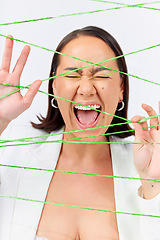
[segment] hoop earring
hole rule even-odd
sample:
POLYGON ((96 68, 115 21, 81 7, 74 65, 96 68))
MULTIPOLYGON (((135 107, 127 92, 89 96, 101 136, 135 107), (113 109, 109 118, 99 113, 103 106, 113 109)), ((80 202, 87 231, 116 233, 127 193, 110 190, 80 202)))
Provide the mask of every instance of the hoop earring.
POLYGON ((54 104, 54 99, 56 102, 55 98, 52 98, 51 102, 51 106, 55 108, 60 108, 54 104))
POLYGON ((125 105, 123 100, 121 100, 122 105, 121 108, 117 109, 117 111, 122 111, 120 110, 124 109, 124 107, 125 105))

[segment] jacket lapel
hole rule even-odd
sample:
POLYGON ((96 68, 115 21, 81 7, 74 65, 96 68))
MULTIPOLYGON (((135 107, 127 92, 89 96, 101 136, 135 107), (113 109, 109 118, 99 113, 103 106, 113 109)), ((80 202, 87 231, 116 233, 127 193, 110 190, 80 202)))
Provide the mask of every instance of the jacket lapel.
MULTIPOLYGON (((139 198, 138 193, 138 189, 140 185, 140 180, 131 180, 118 178, 114 178, 114 188, 116 208, 116 211, 130 213, 140 213, 139 209, 138 198, 139 198)), ((129 177, 134 177, 138 178, 139 176, 134 164, 133 153, 133 145, 117 144, 111 144, 111 149, 112 163, 114 176, 129 177)), ((137 232, 140 232, 139 225, 140 227, 139 221, 139 217, 137 217, 130 215, 121 214, 117 214, 117 219, 119 234, 119 239, 128 239, 128 237, 132 232, 132 239, 140 240, 141 236, 137 235, 137 232), (138 231, 133 231, 133 225, 136 230, 138 231)), ((110 137, 111 142, 132 142, 134 141, 133 137, 125 139, 120 139, 112 136, 112 138, 110 137)))
MULTIPOLYGON (((14 208, 14 212, 12 221, 12 225, 10 233, 10 240, 34 240, 43 207, 43 203, 31 201, 21 200, 16 199, 14 208)), ((49 185, 53 175, 53 171, 33 170, 26 169, 22 169, 20 177, 18 189, 17 193, 17 197, 33 200, 41 201, 45 201, 45 200, 49 185)), ((55 170, 61 148, 61 143, 43 143, 40 145, 35 145, 34 150, 28 152, 25 163, 25 166, 35 168, 42 169, 46 169, 55 170)), ((49 141, 60 140, 62 139, 62 134, 57 136, 49 136, 45 142, 49 141)), ((62 133, 62 130, 58 131, 62 133)))

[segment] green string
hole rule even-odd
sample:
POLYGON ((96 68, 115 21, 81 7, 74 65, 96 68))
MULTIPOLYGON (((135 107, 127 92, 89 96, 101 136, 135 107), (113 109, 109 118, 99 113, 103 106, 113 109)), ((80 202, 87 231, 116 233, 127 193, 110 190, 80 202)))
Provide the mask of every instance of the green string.
MULTIPOLYGON (((80 68, 74 69, 70 71, 65 72, 61 74, 54 76, 43 80, 41 81, 45 81, 53 79, 60 76, 66 75, 73 72, 77 72, 76 71, 84 69, 94 65, 100 66, 108 70, 111 70, 122 74, 127 76, 135 78, 140 80, 145 81, 149 83, 150 83, 160 86, 160 83, 155 82, 150 80, 145 79, 135 75, 123 72, 119 70, 118 70, 108 67, 103 66, 97 63, 93 63, 93 64, 85 66, 80 68)), ((155 45, 158 47, 160 46, 160 44, 157 44, 159 45, 155 45)), ((105 60, 106 63, 109 60, 105 60)), ((135 51, 134 53, 136 53, 135 51)), ((111 60, 113 60, 112 58, 111 60)), ((126 57, 126 54, 125 55, 126 57)))
MULTIPOLYGON (((18 87, 19 89, 16 90, 2 96, 0 98, 1 99, 19 91, 22 89, 27 89, 29 88, 31 84, 27 85, 28 86, 16 85, 12 84, 0 83, 0 85, 10 86, 14 87, 18 87)), ((104 67, 105 68, 121 73, 125 75, 127 75, 138 79, 141 80, 145 81, 149 83, 155 84, 159 86, 160 86, 160 84, 156 82, 151 81, 143 78, 141 78, 137 76, 123 72, 121 72, 121 71, 110 68, 104 67)), ((46 79, 42 80, 42 82, 53 79, 57 77, 65 75, 76 71, 79 70, 89 67, 90 66, 84 66, 86 67, 79 68, 69 71, 63 73, 52 77, 50 77, 46 79)), ((39 90, 37 91, 48 95, 50 94, 43 91, 39 90)), ((54 95, 53 94, 49 95, 54 97, 54 95)), ((57 98, 59 97, 57 96, 56 96, 57 98)), ((97 65, 99 64, 94 64, 97 65)), ((99 66, 101 66, 100 64, 99 66)))
MULTIPOLYGON (((101 66, 101 67, 109 69, 109 68, 105 66, 99 65, 101 63, 107 62, 113 60, 119 59, 119 58, 123 57, 137 53, 147 50, 149 50, 153 48, 158 47, 160 46, 160 44, 153 45, 149 47, 132 52, 125 54, 120 55, 112 58, 100 61, 101 62, 94 63, 90 61, 84 60, 80 58, 72 56, 68 54, 65 54, 61 52, 41 46, 35 44, 22 40, 16 38, 10 37, 6 35, 0 34, 1 37, 3 37, 19 42, 35 47, 40 48, 40 49, 55 53, 75 59, 86 63, 90 63, 91 65, 84 66, 84 68, 85 68, 89 67, 93 65, 101 66)), ((83 69, 83 68, 80 68, 80 70, 83 69)), ((79 69, 78 67, 77 69, 79 69)))
MULTIPOLYGON (((112 127, 116 125, 123 125, 127 123, 116 123, 118 124, 105 125, 92 128, 83 129, 73 130, 65 132, 56 133, 40 135, 41 136, 30 137, 17 139, 9 140, 0 140, 1 145, 2 144, 4 143, 15 142, 30 142, 31 140, 47 137, 52 136, 63 135, 77 132, 81 132, 84 131, 97 129, 107 127, 112 127)), ((96 137, 103 136, 108 136, 118 134, 124 133, 131 132, 135 131, 135 129, 130 129, 132 130, 128 130, 116 132, 102 134, 98 135, 94 135, 85 137, 73 138, 76 139, 80 139, 96 137)), ((156 124, 158 125, 155 125, 147 127, 143 127, 142 129, 154 128, 155 127, 160 126, 160 124, 156 124)), ((38 141, 37 143, 39 143, 38 141)))
POLYGON ((38 203, 47 204, 58 206, 70 207, 75 208, 87 210, 97 211, 102 212, 115 213, 128 215, 137 216, 152 217, 156 218, 160 218, 160 216, 158 215, 143 214, 133 213, 118 211, 109 210, 103 209, 93 208, 77 206, 73 205, 63 204, 56 203, 43 201, 39 200, 35 200, 26 198, 10 196, 2 195, 0 195, 0 197, 8 198, 10 199, 23 200, 25 201, 38 203))
MULTIPOLYGON (((118 2, 109 1, 101 0, 89 0, 91 1, 98 2, 109 3, 113 4, 120 5, 128 6, 129 5, 124 3, 118 2)), ((153 2, 149 2, 137 4, 136 3, 135 7, 140 7, 144 5, 148 5, 158 3, 160 3, 160 1, 155 1, 153 2)), ((133 4, 132 6, 134 6, 133 4)))
MULTIPOLYGON (((113 115, 103 111, 96 109, 93 108, 82 104, 80 104, 70 100, 56 96, 56 97, 72 103, 87 107, 88 108, 96 110, 96 111, 104 113, 121 119, 126 121, 128 122, 122 124, 132 123, 129 119, 129 122, 127 119, 120 117, 116 115, 113 115)), ((160 114, 152 116, 139 120, 138 123, 140 123, 150 119, 155 118, 160 116, 160 114)), ((97 144, 103 143, 104 145, 104 142, 83 142, 85 141, 75 142, 74 140, 74 143, 90 143, 94 144, 99 143, 97 144)), ((65 139, 67 140, 63 140, 63 144, 65 142, 71 142, 69 141, 74 139, 67 139, 69 140, 65 139)), ((20 86, 8 84, 4 84, 2 85, 7 85, 11 86, 22 87, 20 86)), ((26 144, 14 144, 14 146, 24 145, 28 145, 28 143, 26 144)), ((41 142, 35 142, 37 143, 33 142, 35 143, 31 143, 29 144, 34 144, 43 143, 41 142)), ((46 93, 48 95, 55 97, 55 95, 46 93)), ((144 143, 147 144, 160 144, 158 143, 144 143)), ((121 141, 121 144, 131 144, 129 143, 122 143, 121 141)), ((136 144, 143 144, 141 143, 133 143, 136 144)), ((83 129, 84 132, 87 129, 83 129)), ((12 146, 10 145, 5 145, 6 146, 12 146)), ((116 125, 122 125, 120 124, 122 123, 118 124, 116 125)), ((4 144, 3 146, 0 146, 0 147, 4 147, 4 144)), ((45 93, 42 91, 41 91, 41 92, 45 93)), ((46 140, 45 143, 47 143, 46 140)), ((152 127, 147 127, 150 128, 152 127)), ((83 138, 78 138, 81 139, 83 138)), ((26 88, 25 86, 24 88, 26 88)), ((76 137, 75 139, 77 139, 76 137)), ((62 143, 62 140, 61 141, 62 143)))
MULTIPOLYGON (((129 122, 125 122, 123 123, 119 123, 107 125, 99 126, 91 128, 81 129, 73 130, 65 132, 55 133, 46 134, 38 136, 33 137, 23 138, 11 140, 0 140, 0 143, 4 142, 25 141, 41 138, 47 137, 50 136, 54 136, 67 134, 79 132, 83 132, 85 131, 98 129, 106 127, 112 127, 114 126, 127 124, 129 122)), ((134 131, 134 129, 125 131, 118 132, 121 133, 130 131, 134 131)), ((104 135, 109 135, 114 134, 116 133, 107 133, 104 135)), ((153 127, 160 126, 160 125, 154 125, 156 126, 151 126, 153 127)), ((101 136, 100 134, 99 136, 101 136)))
MULTIPOLYGON (((106 114, 110 116, 116 117, 125 121, 128 121, 128 123, 132 123, 132 122, 127 120, 127 119, 113 114, 109 113, 106 112, 98 109, 96 109, 92 107, 88 106, 75 102, 71 100, 66 99, 62 97, 61 97, 51 94, 46 93, 47 95, 58 98, 65 101, 75 104, 77 104, 81 106, 83 106, 90 109, 95 110, 98 112, 106 114)), ((5 96, 7 95, 8 97, 8 94, 7 94, 3 96, 1 98, 7 97, 5 96)), ((43 93, 45 92, 41 91, 39 92, 43 93)), ((10 92, 9 95, 11 95, 10 92)), ((9 84, 4 84, 7 85, 9 84)), ((12 86, 14 86, 13 84, 12 86)))
MULTIPOLYGON (((29 88, 29 87, 31 84, 25 87, 21 86, 14 85, 8 84, 7 84, 2 83, 2 85, 15 86, 15 87, 24 88, 29 88)), ((158 117, 160 115, 154 115, 156 116, 152 116, 141 120, 138 122, 142 122, 154 117, 158 117)), ((2 98, 7 96, 11 94, 20 90, 20 89, 17 90, 9 94, 7 94, 1 97, 2 98)), ((62 98, 60 99, 62 99, 66 101, 72 102, 72 103, 76 104, 78 103, 62 98)), ((39 90, 41 93, 45 93, 46 94, 54 97, 54 95, 53 94, 49 94, 39 90)), ((148 49, 148 48, 146 48, 144 49, 138 50, 138 52, 143 50, 143 51, 148 49)), ((149 47, 150 48, 149 49, 154 47, 157 46, 159 46, 160 44, 158 45, 157 45, 149 47)), ((108 113, 98 110, 96 111, 102 112, 106 114, 108 113)), ((69 71, 68 73, 75 71, 77 70, 72 70, 74 71, 69 71)), ((107 61, 112 60, 112 59, 107 59, 107 61)), ((113 115, 114 117, 118 117, 119 116, 113 115)), ((15 40, 20 41, 22 40, 15 39, 15 40)), ((123 56, 117 56, 119 57, 115 57, 118 58, 123 56)), ((72 57, 74 56, 70 56, 68 55, 66 56, 72 57)), ((56 52, 59 54, 62 54, 58 52, 56 52)), ((85 60, 79 59, 80 60, 84 61, 85 60)), ((58 98, 59 98, 61 97, 55 96, 58 98)), ((122 118, 124 120, 128 120, 123 118, 122 118)), ((134 52, 130 53, 129 54, 134 54, 132 53, 134 52)), ((2 35, 6 37, 8 36, 2 35)), ((91 107, 85 106, 89 108, 91 107)), ((54 50, 49 49, 52 51, 54 50)), ((105 59, 103 62, 106 61, 105 59)), ((144 79, 147 81, 149 80, 144 79)), ((156 83, 156 84, 160 85, 157 83, 156 83)), ((81 105, 83 106, 84 106, 86 105, 81 105)), ((127 55, 128 55, 128 54, 124 54, 127 55)), ((96 63, 91 63, 94 64, 96 63)), ((89 66, 84 66, 87 67, 89 66)), ((65 74, 67 73, 62 73, 65 74)), ((13 39, 12 37, 11 39, 13 39)), ((26 41, 25 43, 27 43, 26 41)), ((116 58, 112 58, 114 59, 116 58)), ((82 69, 81 67, 80 69, 82 69)), ((121 73, 123 73, 122 71, 121 73)), ((125 72, 124 74, 126 74, 125 72)), ((57 77, 56 75, 55 77, 57 77)), ((78 104, 80 105, 82 104, 78 104)))
POLYGON ((66 139, 59 140, 41 141, 35 142, 37 141, 33 142, 29 142, 16 144, 0 145, 0 147, 6 147, 21 146, 32 145, 46 143, 44 144, 53 143, 65 143, 82 144, 105 144, 109 145, 112 144, 123 145, 121 144, 126 145, 138 145, 136 144, 145 145, 160 145, 160 142, 150 142, 152 143, 148 142, 95 142, 89 141, 91 142, 87 141, 70 141, 75 139, 74 138, 70 139, 68 139, 64 140, 66 139))
MULTIPOLYGON (((55 94, 52 94, 39 90, 39 92, 43 93, 49 96, 55 97, 68 102, 78 105, 83 106, 85 107, 96 111, 102 113, 115 117, 121 119, 128 122, 125 124, 129 123, 132 123, 132 121, 127 119, 123 117, 118 116, 110 113, 108 113, 104 111, 102 111, 98 109, 96 109, 92 107, 78 103, 68 99, 54 95, 55 94)), ((151 116, 150 116, 142 119, 137 122, 140 123, 141 123, 153 118, 156 118, 160 116, 160 114, 155 115, 151 116)), ((23 88, 29 88, 28 86, 30 85, 26 86, 27 87, 12 84, 0 83, 0 85, 4 85, 9 86, 23 88)), ((0 97, 0 99, 1 99, 10 95, 16 92, 20 91, 20 89, 18 89, 10 93, 4 95, 0 97)))
MULTIPOLYGON (((41 81, 45 81, 56 78, 56 77, 65 75, 69 73, 74 72, 78 70, 81 70, 92 66, 95 65, 111 70, 112 70, 119 73, 132 77, 136 78, 140 80, 147 81, 145 82, 152 83, 158 85, 160 85, 159 83, 142 78, 135 75, 130 74, 117 70, 101 65, 99 64, 113 60, 118 59, 122 57, 127 56, 144 51, 152 49, 160 46, 160 44, 158 44, 142 49, 125 54, 108 59, 95 63, 78 58, 70 55, 66 54, 50 49, 44 47, 31 43, 18 39, 10 37, 6 35, 0 34, 1 37, 9 38, 10 39, 27 44, 32 46, 37 47, 41 49, 56 53, 62 55, 78 60, 84 62, 91 64, 80 68, 79 68, 69 71, 63 73, 46 79, 41 81)), ((17 92, 18 90, 14 91, 17 92)), ((11 94, 13 93, 8 94, 10 95, 11 94)), ((9 96, 8 95, 4 95, 7 96, 9 96)), ((29 84, 28 86, 30 86, 29 84)))
MULTIPOLYGON (((118 213, 132 215, 145 216, 152 217, 156 217, 160 218, 160 216, 142 214, 113 211, 100 209, 90 208, 83 207, 70 205, 54 203, 28 199, 24 198, 20 198, 11 196, 0 195, 0 197, 12 198, 22 200, 36 202, 49 204, 61 206, 71 207, 89 210, 93 210, 107 212, 118 213)), ((0 26, 27 22, 44 20, 49 19, 51 19, 61 17, 78 15, 83 14, 91 13, 109 10, 118 9, 126 7, 140 7, 155 10, 160 10, 160 9, 144 7, 140 6, 141 5, 148 4, 152 4, 151 3, 147 3, 132 5, 128 5, 121 3, 116 3, 114 2, 114 4, 118 4, 125 5, 124 7, 119 7, 107 9, 92 11, 80 13, 70 14, 66 15, 62 15, 55 17, 37 19, 29 20, 18 22, 0 24, 0 26)), ((27 169, 41 170, 48 171, 61 172, 66 173, 79 174, 106 177, 111 177, 127 179, 143 180, 152 181, 160 181, 160 180, 156 179, 150 179, 134 178, 115 176, 104 175, 96 174, 82 173, 63 171, 55 170, 43 169, 15 166, 8 165, 4 165, 0 164, 0 166, 13 167, 15 167, 27 169)), ((144 79, 140 78, 137 76, 131 75, 115 70, 116 71, 130 76, 138 78, 145 81, 160 85, 160 84, 144 79)), ((156 115, 140 120, 141 122, 145 121, 154 117, 158 117, 160 115, 156 115)), ((134 144, 132 143, 112 142, 107 142, 108 144, 112 143, 117 144, 134 144)), ((39 47, 40 46, 32 44, 16 39, 13 40, 19 41, 33 46, 39 47)), ((106 135, 108 134, 101 134, 103 135, 98 135, 83 137, 84 138, 100 136, 106 135)), ((160 46, 160 44, 159 44, 142 50, 146 50, 148 50, 154 47, 160 46)), ((21 86, 11 85, 13 86, 21 88, 28 88, 31 84, 25 87, 21 86)), ((76 143, 101 143, 99 142, 73 142, 76 143)), ((135 143, 138 144, 160 144, 160 143, 135 143)), ((83 139, 81 138, 72 138, 68 140, 79 139, 83 139)), ((64 140, 60 140, 60 141, 65 142, 71 142, 69 141, 65 141, 68 139, 64 140)), ((130 54, 131 54, 142 51, 140 50, 135 52, 129 53, 130 54)), ((40 47, 40 48, 51 51, 46 48, 40 47)), ((103 2, 108 2, 106 1, 102 1, 98 0, 96 1, 103 2)), ((58 141, 47 141, 50 142, 60 142, 58 141)), ((108 114, 108 113, 98 110, 101 112, 108 114)), ((148 128, 154 127, 156 126, 152 126, 150 127, 145 127, 148 128)), ((34 137, 34 138, 38 138, 42 136, 39 136, 38 137, 34 137)), ((92 63, 92 65, 97 65, 94 63, 92 63)), ((108 69, 115 71, 114 70, 110 68, 109 68, 108 69)), ((156 2, 151 2, 154 3, 160 2, 158 1, 156 2)), ((67 100, 67 99, 62 98, 63 100, 67 100)), ((0 36, 5 36, 3 35, 0 34, 0 36)), ((53 78, 49 78, 48 80, 52 79, 53 78)), ((130 131, 135 131, 133 130, 127 130, 130 131)), ((40 143, 45 143, 43 142, 37 142, 40 143)), ((50 50, 54 52, 57 52, 52 50, 50 50)), ((119 56, 117 58, 121 57, 123 56, 119 56)), ((68 71, 70 72, 68 73, 72 72, 74 71, 68 71)), ((73 102, 71 101, 68 100, 69 102, 73 102)), ((121 131, 124 132, 128 132, 126 131, 121 131)), ((43 135, 43 136, 47 136, 48 135, 43 135)), ((97 0, 93 0, 91 1, 95 1, 97 0)), ((128 119, 124 119, 122 120, 126 120, 128 119)), ((115 134, 117 133, 113 133, 111 134, 115 134)), ((15 140, 11 140, 9 141, 13 141, 15 140)), ((19 88, 18 90, 15 91, 19 91, 19 88)), ((40 92, 44 93, 43 91, 40 92)), ((85 129, 82 130, 85 131, 85 129)), ((71 143, 73 143, 72 140, 71 143)), ((107 60, 103 61, 104 62, 107 60)), ((89 66, 84 66, 87 67, 89 66)), ((85 67, 81 68, 82 69, 85 67)), ((84 106, 86 105, 81 105, 84 106)), ((92 129, 87 129, 90 130, 92 129)), ((76 131, 71 131, 74 132, 76 131)), ((30 138, 25 138, 28 139, 30 138)))
POLYGON ((102 0, 91 0, 89 1, 99 2, 106 3, 110 3, 118 5, 122 5, 130 7, 136 7, 145 9, 156 10, 160 11, 160 9, 151 7, 146 7, 142 5, 152 4, 159 3, 160 3, 160 1, 151 2, 138 4, 133 5, 129 5, 124 3, 115 2, 102 0))
MULTIPOLYGON (((51 134, 47 134, 39 136, 33 137, 24 138, 9 140, 0 140, 0 142, 1 144, 13 142, 28 142, 30 143, 26 145, 38 144, 43 143, 59 143, 74 140, 90 138, 95 137, 107 136, 124 133, 136 131, 134 129, 123 131, 116 132, 110 133, 106 133, 98 135, 94 135, 90 136, 79 137, 68 139, 62 140, 64 139, 59 140, 49 141, 39 141, 31 142, 31 140, 52 136, 62 135, 65 134, 69 133, 73 133, 81 131, 92 130, 88 128, 89 129, 72 130, 72 131, 57 133, 51 134)), ((160 124, 158 124, 156 125, 147 127, 143 127, 143 129, 153 128, 159 126, 160 126, 160 124)), ((122 124, 119 124, 105 125, 111 127, 113 127, 113 125, 122 125, 127 123, 120 123, 122 124)), ((9 146, 17 146, 22 145, 24 144, 13 145, 13 144, 11 145, 6 145, 9 146)), ((93 128, 91 129, 101 128, 105 127, 105 126, 102 126, 93 128)), ((143 144, 141 143, 136 143, 132 142, 129 144, 143 144)), ((129 143, 123 142, 120 143, 123 144, 127 144, 129 143)), ((5 145, 0 145, 0 147, 7 146, 5 145)), ((111 143, 115 144, 116 143, 110 142, 109 143, 113 144, 111 143)), ((81 142, 77 142, 79 143, 83 143, 82 140, 81 142)), ((104 143, 102 142, 97 142, 100 143, 104 143)), ((160 143, 156 143, 154 144, 158 144, 160 143)), ((149 144, 151 143, 146 143, 149 144)), ((152 142, 151 144, 153 144, 152 142)))
POLYGON ((132 180, 136 180, 156 182, 160 182, 160 179, 152 179, 144 178, 128 177, 108 175, 95 174, 91 173, 81 172, 76 172, 60 170, 47 169, 28 167, 24 166, 20 166, 4 164, 0 164, 0 167, 4 167, 15 168, 27 170, 43 171, 50 172, 65 173, 69 174, 80 175, 92 176, 99 177, 114 178, 119 179, 132 180))
MULTIPOLYGON (((59 140, 58 142, 66 143, 81 144, 79 143, 84 144, 109 144, 107 145, 112 144, 116 144, 120 145, 118 144, 129 145, 138 145, 136 144, 145 145, 159 145, 160 143, 160 142, 150 142, 152 143, 148 142, 95 142, 89 141, 91 142, 86 141, 88 142, 82 141, 72 141, 65 139, 67 140, 59 140)), ((48 143, 52 143, 52 141, 48 141, 48 143)), ((36 142, 35 144, 37 144, 36 142)))
POLYGON ((103 12, 111 10, 121 9, 131 7, 139 7, 153 10, 157 10, 159 11, 160 9, 147 7, 142 6, 140 5, 151 4, 157 3, 160 1, 156 1, 156 2, 145 3, 130 5, 125 4, 127 5, 121 4, 125 6, 117 7, 109 8, 105 9, 101 9, 89 11, 81 12, 78 13, 64 14, 58 16, 52 17, 47 17, 35 19, 25 20, 21 21, 17 21, 5 23, 1 23, 0 26, 12 25, 17 24, 33 22, 41 21, 46 20, 56 19, 58 18, 69 17, 81 15, 97 13, 103 12))

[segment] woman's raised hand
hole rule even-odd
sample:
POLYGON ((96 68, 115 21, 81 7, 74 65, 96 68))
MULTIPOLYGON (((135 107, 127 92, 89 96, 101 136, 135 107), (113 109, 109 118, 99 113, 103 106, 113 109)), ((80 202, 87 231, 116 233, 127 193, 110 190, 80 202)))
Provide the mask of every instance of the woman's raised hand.
MULTIPOLYGON (((42 81, 38 80, 34 82, 33 82, 24 97, 21 95, 20 91, 17 91, 17 92, 6 97, 0 99, 0 132, 2 132, 7 125, 8 125, 10 121, 16 118, 23 112, 30 107, 31 104, 42 82, 42 81)), ((2 61, 0 72, 0 83, 2 83, 14 85, 20 85, 20 78, 27 60, 30 51, 30 47, 29 46, 25 46, 22 51, 19 57, 12 73, 8 72, 10 71, 10 67, 12 55, 13 45, 13 40, 6 38, 5 48, 3 56, 2 61)), ((0 86, 0 97, 1 97, 18 89, 19 88, 9 86, 1 85, 0 86)), ((8 36, 11 37, 12 39, 12 36, 8 36)))
MULTIPOLYGON (((131 119, 131 120, 135 129, 135 143, 143 143, 141 144, 134 144, 134 155, 135 165, 139 173, 140 177, 140 178, 151 179, 160 179, 160 144, 144 144, 147 143, 160 143, 160 126, 155 125, 159 125, 160 121, 160 117, 152 118, 150 120, 150 126, 156 126, 152 128, 148 129, 148 125, 146 121, 141 123, 136 123, 140 120, 144 118, 145 117, 140 116, 136 116, 131 119)), ((144 198, 149 199, 153 198, 154 197, 158 194, 160 193, 160 182, 142 180, 142 187, 144 195, 144 198)), ((144 104, 142 104, 142 108, 147 112, 148 116, 152 116, 157 115, 155 111, 151 106, 144 104)), ((159 103, 159 113, 160 111, 160 101, 159 103)))

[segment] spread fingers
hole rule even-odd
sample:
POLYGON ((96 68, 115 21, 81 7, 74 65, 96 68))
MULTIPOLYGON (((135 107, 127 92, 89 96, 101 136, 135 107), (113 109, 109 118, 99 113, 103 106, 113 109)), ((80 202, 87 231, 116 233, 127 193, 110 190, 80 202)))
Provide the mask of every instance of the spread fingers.
MULTIPOLYGON (((12 56, 13 44, 13 40, 8 38, 6 38, 5 47, 2 59, 1 70, 7 72, 9 72, 10 68, 11 60, 12 56)), ((7 36, 12 38, 14 38, 10 35, 7 36)))
POLYGON ((20 78, 22 73, 28 57, 29 56, 30 48, 27 44, 23 49, 21 53, 19 58, 18 59, 13 71, 14 75, 15 73, 17 77, 20 78))

